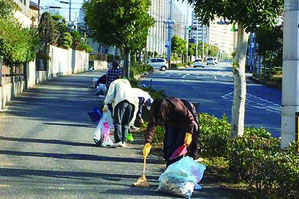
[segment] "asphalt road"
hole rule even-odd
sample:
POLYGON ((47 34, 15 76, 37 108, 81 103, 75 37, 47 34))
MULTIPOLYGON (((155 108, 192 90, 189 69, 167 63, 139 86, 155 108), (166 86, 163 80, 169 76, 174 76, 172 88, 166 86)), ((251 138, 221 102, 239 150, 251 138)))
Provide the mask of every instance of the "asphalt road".
MULTIPOLYGON (((204 68, 189 68, 177 70, 168 70, 164 72, 154 72, 142 80, 141 84, 147 87, 151 87, 157 90, 165 90, 167 95, 183 98, 199 104, 198 111, 202 113, 208 113, 217 117, 220 118, 225 114, 229 122, 231 121, 231 110, 233 98, 233 90, 234 86, 232 72, 231 63, 227 62, 223 62, 216 65, 209 65, 204 68)), ((276 89, 272 88, 247 80, 247 92, 245 118, 245 125, 248 127, 262 127, 271 132, 273 136, 277 137, 280 136, 281 114, 281 91, 276 89)), ((249 77, 251 74, 247 74, 249 77)))
MULTIPOLYGON (((70 76, 62 77, 37 86, 16 99, 8 106, 6 111, 0 113, 0 199, 19 199, 28 198, 32 199, 65 198, 110 198, 114 199, 131 198, 176 198, 157 191, 159 176, 164 169, 164 163, 161 157, 151 154, 149 157, 146 172, 150 187, 145 189, 131 186, 140 177, 142 170, 142 163, 141 150, 143 142, 142 135, 138 134, 134 135, 136 139, 128 148, 113 148, 95 147, 92 137, 96 126, 86 114, 99 104, 99 99, 94 94, 94 90, 89 88, 92 78, 100 76, 101 72, 89 72, 70 76)), ((204 177, 201 183, 203 190, 195 191, 192 198, 237 198, 232 192, 212 181, 204 177)))

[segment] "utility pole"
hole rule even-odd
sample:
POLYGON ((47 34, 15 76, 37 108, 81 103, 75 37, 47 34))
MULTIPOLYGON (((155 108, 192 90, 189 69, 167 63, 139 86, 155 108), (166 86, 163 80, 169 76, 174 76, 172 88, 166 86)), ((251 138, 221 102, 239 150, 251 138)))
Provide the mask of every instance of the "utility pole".
POLYGON ((40 19, 40 14, 41 4, 41 0, 38 0, 38 23, 40 19))
POLYGON ((189 27, 188 21, 189 15, 189 5, 187 2, 187 17, 186 24, 187 22, 186 29, 186 35, 187 33, 186 40, 186 47, 187 51, 186 55, 187 61, 188 63, 188 56, 189 42, 189 31, 188 27, 189 27))
POLYGON ((69 0, 69 22, 71 22, 71 0, 69 0))
POLYGON ((198 32, 198 23, 199 21, 197 17, 196 20, 196 39, 195 54, 195 59, 198 58, 198 38, 199 40, 198 34, 199 30, 198 32))
POLYGON ((296 129, 296 123, 298 124, 298 118, 294 116, 299 112, 299 85, 298 81, 299 73, 299 48, 298 44, 299 32, 299 0, 284 0, 284 8, 283 49, 283 67, 282 90, 282 100, 281 139, 281 149, 289 146, 290 142, 294 141, 297 133, 297 143, 298 141, 298 125, 296 129))
POLYGON ((166 23, 168 24, 168 40, 167 45, 168 49, 167 54, 167 59, 169 67, 170 69, 171 65, 171 42, 172 32, 172 28, 174 23, 173 18, 173 4, 172 0, 170 0, 170 12, 169 19, 166 23))
POLYGON ((202 25, 202 60, 204 60, 204 32, 205 34, 204 29, 204 25, 202 25))

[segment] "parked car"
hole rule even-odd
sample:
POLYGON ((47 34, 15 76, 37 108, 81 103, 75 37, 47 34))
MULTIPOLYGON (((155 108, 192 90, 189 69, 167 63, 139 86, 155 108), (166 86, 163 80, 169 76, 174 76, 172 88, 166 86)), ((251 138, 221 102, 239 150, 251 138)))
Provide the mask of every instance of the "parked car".
POLYGON ((204 64, 202 59, 196 59, 194 62, 194 68, 199 67, 200 67, 204 68, 204 64))
POLYGON ((152 67, 154 68, 152 69, 157 69, 162 71, 166 71, 164 70, 168 69, 168 61, 167 63, 166 59, 160 58, 151 58, 149 59, 148 60, 148 64, 152 67))
POLYGON ((206 63, 207 65, 212 64, 210 65, 215 65, 214 58, 212 57, 208 57, 206 63))

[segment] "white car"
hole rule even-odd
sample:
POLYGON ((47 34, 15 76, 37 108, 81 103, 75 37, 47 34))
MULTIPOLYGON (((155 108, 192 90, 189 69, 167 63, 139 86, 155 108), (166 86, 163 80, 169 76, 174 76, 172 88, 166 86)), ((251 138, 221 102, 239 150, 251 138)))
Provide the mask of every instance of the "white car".
POLYGON ((148 64, 154 68, 152 69, 157 69, 162 71, 166 71, 164 70, 168 69, 168 63, 165 59, 161 58, 151 58, 148 60, 148 64))
POLYGON ((208 57, 206 63, 207 65, 212 64, 210 65, 215 65, 215 63, 214 58, 210 57, 208 57))
POLYGON ((196 59, 194 62, 194 68, 199 67, 200 67, 204 68, 204 64, 202 59, 196 59))

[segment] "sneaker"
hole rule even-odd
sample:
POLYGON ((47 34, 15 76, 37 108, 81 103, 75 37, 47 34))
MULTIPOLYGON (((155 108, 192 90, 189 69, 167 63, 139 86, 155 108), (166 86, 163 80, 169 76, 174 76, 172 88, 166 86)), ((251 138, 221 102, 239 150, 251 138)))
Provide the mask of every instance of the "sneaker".
POLYGON ((126 142, 121 142, 120 145, 121 147, 126 148, 127 146, 126 147, 126 142))
POLYGON ((114 142, 113 147, 122 147, 123 143, 122 145, 122 142, 118 142, 116 143, 115 144, 114 142))
POLYGON ((131 126, 130 127, 131 132, 132 131, 137 131, 141 129, 133 125, 131 126))

